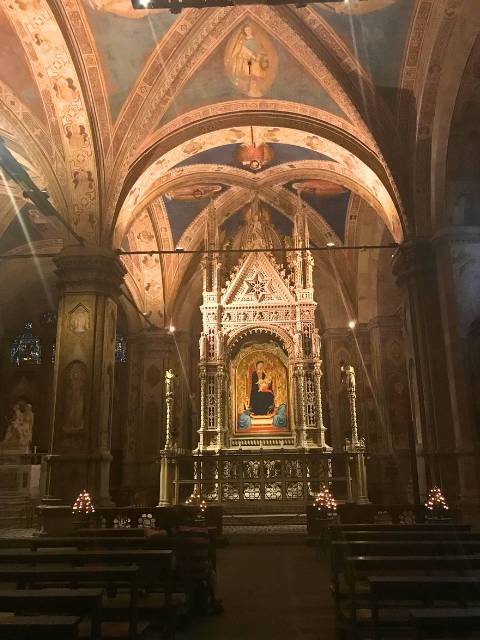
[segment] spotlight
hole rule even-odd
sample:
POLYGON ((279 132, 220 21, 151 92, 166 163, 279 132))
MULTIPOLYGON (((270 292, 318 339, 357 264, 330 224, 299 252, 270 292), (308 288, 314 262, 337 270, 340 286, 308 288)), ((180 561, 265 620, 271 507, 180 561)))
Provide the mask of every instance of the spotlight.
POLYGON ((336 245, 335 244, 334 242, 328 242, 326 246, 328 247, 332 247, 336 245))
POLYGON ((356 326, 356 322, 355 320, 351 320, 348 324, 349 328, 353 330, 356 326))
POLYGON ((169 332, 173 334, 175 331, 175 327, 171 324, 169 327, 169 332))

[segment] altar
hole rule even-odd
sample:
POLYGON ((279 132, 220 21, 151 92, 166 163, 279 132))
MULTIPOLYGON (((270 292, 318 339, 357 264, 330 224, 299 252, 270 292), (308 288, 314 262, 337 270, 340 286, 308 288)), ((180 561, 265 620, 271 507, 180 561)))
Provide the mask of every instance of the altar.
POLYGON ((320 337, 315 324, 315 308, 312 273, 314 262, 309 247, 308 223, 303 209, 296 212, 292 237, 286 242, 270 222, 267 211, 255 197, 232 243, 232 255, 238 259, 231 264, 224 264, 220 249, 215 209, 210 206, 205 239, 207 250, 203 264, 203 303, 201 307, 203 326, 200 342, 200 422, 198 452, 285 448, 330 451, 326 441, 322 415, 320 337))
MULTIPOLYGON (((342 495, 352 497, 350 472, 345 451, 335 454, 328 443, 323 417, 321 340, 315 317, 317 304, 314 298, 313 277, 314 260, 311 253, 307 217, 302 206, 295 212, 291 236, 282 238, 270 220, 268 211, 255 196, 226 251, 220 239, 214 206, 209 207, 205 230, 205 253, 202 265, 203 275, 202 329, 199 342, 199 367, 200 395, 198 443, 193 452, 179 452, 171 442, 170 433, 175 428, 167 426, 167 445, 162 455, 160 505, 185 500, 185 491, 195 490, 208 503, 220 504, 229 510, 271 510, 273 504, 275 511, 303 510, 323 486, 336 482, 342 495), (167 491, 168 477, 176 487, 167 491)), ((171 374, 167 372, 167 416, 172 416, 173 388, 171 384, 171 374)))

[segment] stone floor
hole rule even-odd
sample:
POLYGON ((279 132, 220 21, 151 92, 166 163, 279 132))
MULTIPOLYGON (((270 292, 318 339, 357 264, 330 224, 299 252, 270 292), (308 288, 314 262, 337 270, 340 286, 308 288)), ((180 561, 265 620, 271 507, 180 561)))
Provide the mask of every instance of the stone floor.
POLYGON ((318 558, 314 549, 305 545, 304 536, 270 544, 265 537, 259 544, 238 542, 232 535, 230 547, 218 550, 218 571, 219 593, 223 601, 225 612, 220 615, 194 620, 187 631, 177 635, 179 640, 333 640, 334 623, 332 601, 329 592, 329 566, 327 558, 318 558))

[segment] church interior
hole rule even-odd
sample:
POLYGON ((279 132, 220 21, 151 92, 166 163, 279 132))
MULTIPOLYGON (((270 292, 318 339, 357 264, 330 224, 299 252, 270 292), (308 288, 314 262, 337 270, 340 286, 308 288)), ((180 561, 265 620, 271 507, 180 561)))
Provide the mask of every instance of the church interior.
POLYGON ((316 2, 221 0, 0 0, 0 638, 171 638, 288 639, 477 637, 480 626, 480 140, 480 0, 328 0, 316 2))

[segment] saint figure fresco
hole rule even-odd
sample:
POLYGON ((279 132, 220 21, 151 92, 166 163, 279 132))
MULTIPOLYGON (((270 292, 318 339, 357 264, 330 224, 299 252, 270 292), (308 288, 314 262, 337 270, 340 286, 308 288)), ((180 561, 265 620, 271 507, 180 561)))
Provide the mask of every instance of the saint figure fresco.
POLYGON ((274 48, 268 37, 257 27, 247 23, 234 33, 227 44, 224 61, 226 70, 233 84, 243 93, 250 97, 256 98, 261 97, 268 91, 277 73, 278 59, 274 48))

